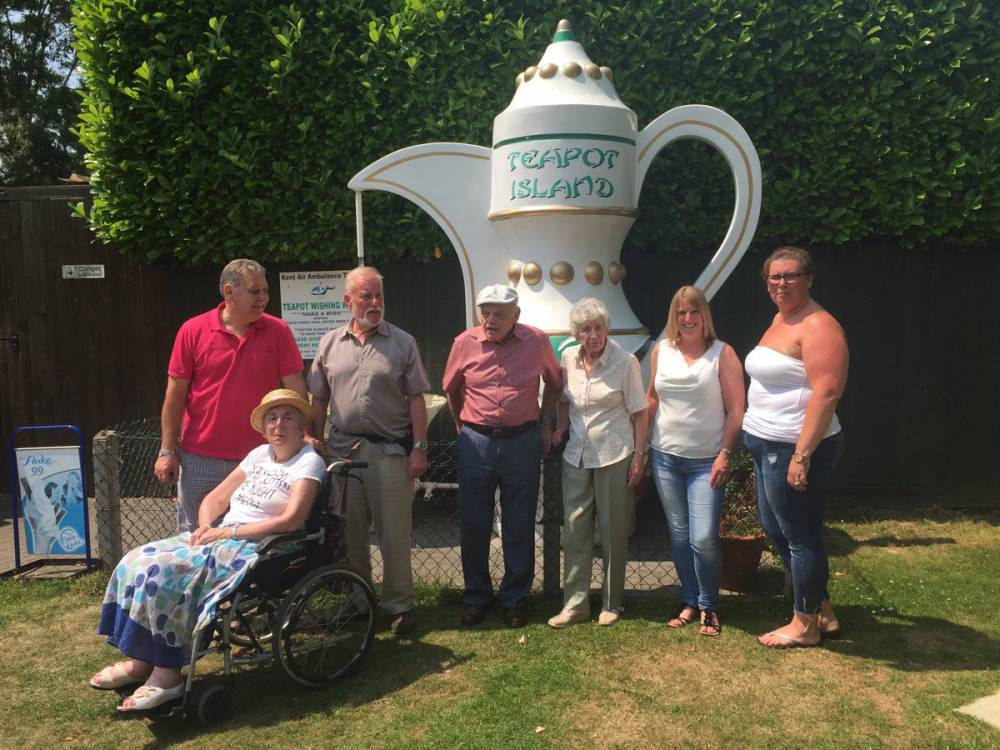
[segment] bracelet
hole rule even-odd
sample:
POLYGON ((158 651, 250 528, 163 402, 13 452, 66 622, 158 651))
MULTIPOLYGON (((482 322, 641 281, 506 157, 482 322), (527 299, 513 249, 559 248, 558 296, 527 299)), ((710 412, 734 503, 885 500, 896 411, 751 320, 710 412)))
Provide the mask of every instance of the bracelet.
POLYGON ((237 540, 237 531, 240 525, 236 525, 232 527, 231 538, 233 540, 237 540))
POLYGON ((730 457, 732 453, 732 449, 724 447, 720 448, 720 452, 725 454, 730 457))
POLYGON ((171 456, 177 456, 177 451, 169 449, 160 449, 158 452, 158 457, 171 456))

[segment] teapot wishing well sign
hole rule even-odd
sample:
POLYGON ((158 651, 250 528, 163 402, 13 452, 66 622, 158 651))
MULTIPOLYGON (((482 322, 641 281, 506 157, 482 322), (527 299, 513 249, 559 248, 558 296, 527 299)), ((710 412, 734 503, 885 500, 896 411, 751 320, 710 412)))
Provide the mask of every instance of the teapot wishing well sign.
MULTIPOLYGON (((357 173, 348 184, 357 193, 359 253, 363 252, 360 191, 384 189, 413 201, 434 218, 454 246, 464 275, 467 326, 478 323, 474 303, 477 290, 490 283, 506 282, 518 289, 522 321, 546 331, 557 349, 569 336, 569 310, 583 296, 601 299, 610 311, 611 335, 628 350, 636 351, 649 340, 649 332, 632 313, 621 287, 626 270, 620 263, 621 244, 638 214, 638 200, 643 180, 655 155, 675 139, 691 138, 710 143, 725 157, 735 181, 735 208, 725 239, 695 283, 711 299, 750 245, 760 212, 761 179, 758 155, 745 130, 728 114, 710 106, 686 105, 669 110, 638 132, 636 114, 621 102, 613 85, 612 70, 594 64, 576 39, 569 22, 562 20, 540 62, 517 75, 513 102, 494 119, 493 148, 459 143, 430 143, 405 148, 384 157, 357 173)), ((663 289, 664 305, 674 290, 663 289)))

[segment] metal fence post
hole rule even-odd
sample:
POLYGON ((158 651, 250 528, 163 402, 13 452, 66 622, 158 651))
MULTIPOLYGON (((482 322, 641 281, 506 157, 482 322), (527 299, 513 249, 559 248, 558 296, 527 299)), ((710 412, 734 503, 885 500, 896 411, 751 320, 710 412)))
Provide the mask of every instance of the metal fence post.
POLYGON ((562 459, 561 450, 554 448, 543 462, 542 490, 543 498, 542 536, 543 548, 542 554, 543 566, 543 591, 546 596, 558 596, 561 587, 560 566, 562 509, 561 469, 562 459))
POLYGON ((95 487, 95 503, 99 557, 106 568, 114 568, 122 555, 120 475, 121 451, 119 436, 113 431, 106 430, 98 433, 93 440, 93 451, 95 487))

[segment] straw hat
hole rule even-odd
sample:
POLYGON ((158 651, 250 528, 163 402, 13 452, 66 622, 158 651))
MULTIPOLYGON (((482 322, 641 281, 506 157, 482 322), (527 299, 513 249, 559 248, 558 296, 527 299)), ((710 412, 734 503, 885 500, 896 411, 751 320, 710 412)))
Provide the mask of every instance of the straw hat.
POLYGON ((280 406, 290 406, 301 412, 305 420, 309 420, 311 416, 311 405, 295 391, 290 389, 275 389, 266 394, 261 400, 260 404, 254 409, 250 417, 250 423, 256 431, 263 433, 263 421, 265 413, 270 409, 280 406))

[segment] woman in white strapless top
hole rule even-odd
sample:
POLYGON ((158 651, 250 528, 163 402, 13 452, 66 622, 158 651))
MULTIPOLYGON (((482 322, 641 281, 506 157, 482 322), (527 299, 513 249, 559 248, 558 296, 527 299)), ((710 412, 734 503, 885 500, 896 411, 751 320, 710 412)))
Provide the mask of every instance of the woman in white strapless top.
POLYGON ((769 295, 779 310, 756 348, 746 357, 746 370, 751 379, 748 395, 748 409, 743 422, 744 440, 754 459, 761 523, 790 573, 794 597, 794 616, 788 624, 759 638, 762 645, 774 648, 817 646, 824 637, 835 637, 841 631, 827 591, 829 568, 822 537, 824 491, 843 451, 842 433, 835 409, 847 383, 848 349, 845 334, 835 319, 809 296, 813 280, 811 256, 799 247, 782 247, 765 260, 763 272, 769 295))
POLYGON ((719 527, 725 484, 729 473, 730 453, 738 438, 745 405, 742 368, 733 348, 717 339, 707 298, 694 286, 684 286, 674 295, 669 309, 666 335, 651 352, 651 377, 647 396, 650 419, 653 425, 651 444, 651 469, 668 523, 672 558, 682 586, 682 599, 667 624, 677 629, 693 622, 700 612, 700 634, 714 636, 722 632, 718 611, 721 562, 719 527))

